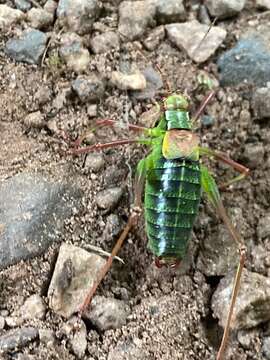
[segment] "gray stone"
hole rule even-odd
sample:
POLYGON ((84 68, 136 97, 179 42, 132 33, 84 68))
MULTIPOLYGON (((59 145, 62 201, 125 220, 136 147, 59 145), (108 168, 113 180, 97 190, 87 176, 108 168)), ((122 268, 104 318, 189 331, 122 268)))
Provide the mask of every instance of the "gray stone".
POLYGON ((7 325, 9 328, 13 328, 21 326, 24 322, 24 319, 22 317, 14 316, 7 316, 5 319, 5 321, 7 325))
MULTIPOLYGON (((233 329, 248 329, 270 320, 270 279, 256 273, 243 269, 241 280, 240 290, 236 302, 234 310, 232 325, 231 325, 233 329)), ((215 317, 219 318, 219 324, 224 328, 227 316, 234 279, 235 270, 224 277, 220 282, 212 298, 212 308, 215 317)))
POLYGON ((162 88, 163 86, 163 82, 160 74, 155 70, 151 67, 147 67, 143 72, 143 75, 146 81, 146 87, 143 89, 139 91, 134 91, 132 92, 132 96, 139 100, 150 99, 154 99, 158 90, 162 88))
POLYGON ((30 23, 33 28, 40 29, 40 30, 45 29, 45 30, 51 25, 52 25, 54 19, 54 15, 51 13, 50 13, 43 9, 39 8, 32 8, 27 14, 27 19, 30 23))
POLYGON ((206 0, 205 3, 211 15, 211 16, 220 18, 222 19, 234 16, 241 12, 245 5, 246 1, 247 0, 206 0))
POLYGON ((114 214, 110 214, 107 218, 105 228, 103 233, 102 236, 104 238, 105 242, 106 240, 111 241, 111 239, 119 234, 121 230, 122 226, 121 220, 120 219, 118 215, 114 214))
POLYGON ((31 9, 31 3, 29 1, 25 0, 15 0, 14 3, 17 9, 22 11, 25 12, 26 12, 31 9))
POLYGON ((103 155, 98 153, 89 153, 86 158, 85 163, 85 167, 86 169, 90 169, 95 172, 96 172, 100 171, 105 164, 105 161, 103 155))
POLYGON ((148 35, 143 41, 143 43, 147 50, 152 51, 156 49, 159 45, 162 40, 164 39, 165 35, 165 30, 164 26, 161 25, 152 30, 148 35))
POLYGON ((176 22, 181 22, 186 20, 186 12, 182 0, 174 1, 176 0, 155 0, 154 2, 156 6, 156 18, 158 23, 162 24, 166 24, 176 22))
POLYGON ((270 88, 268 87, 263 87, 265 88, 260 88, 256 89, 253 95, 251 105, 254 112, 255 117, 258 119, 270 118, 270 88))
POLYGON ((225 226, 223 224, 219 225, 216 233, 211 233, 204 241, 201 245, 201 250, 199 254, 196 267, 204 274, 207 276, 220 276, 224 275, 231 269, 236 266, 239 260, 238 252, 238 248, 225 226))
POLYGON ((270 359, 270 336, 266 336, 268 337, 263 338, 262 349, 262 353, 265 357, 266 359, 270 359))
POLYGON ((88 76, 79 75, 72 83, 72 88, 73 90, 79 98, 82 103, 91 102, 97 102, 103 96, 105 89, 104 85, 101 79, 96 76, 98 75, 92 74, 88 76))
POLYGON ((222 43, 226 36, 226 30, 217 26, 213 26, 209 31, 209 26, 201 24, 198 21, 194 20, 180 24, 171 24, 165 26, 169 40, 174 44, 181 50, 186 51, 190 58, 196 62, 199 63, 206 61, 216 50, 222 43), (204 37, 208 30, 209 32, 205 38, 204 37))
POLYGON ((203 4, 201 4, 199 8, 198 19, 200 23, 204 24, 209 26, 211 24, 211 20, 208 13, 206 6, 203 4))
POLYGON ((27 319, 44 319, 46 312, 46 306, 43 300, 40 295, 36 294, 34 294, 27 299, 23 305, 20 310, 20 314, 22 318, 27 319))
POLYGON ((87 311, 84 315, 85 318, 91 321, 94 326, 100 331, 105 331, 111 329, 116 329, 121 327, 126 324, 126 319, 129 313, 129 309, 123 301, 117 300, 113 298, 106 298, 102 296, 95 296, 92 301, 90 311, 87 311))
POLYGON ((5 326, 5 318, 2 316, 0 316, 0 330, 3 330, 5 326))
POLYGON ((38 102, 39 105, 42 106, 50 101, 52 97, 52 92, 49 87, 45 86, 41 86, 34 95, 34 100, 38 102))
POLYGON ((55 340, 54 331, 50 329, 39 329, 39 336, 40 342, 44 344, 49 347, 53 347, 55 343, 55 340))
POLYGON ((44 10, 53 15, 54 16, 56 12, 58 3, 53 0, 47 0, 44 6, 44 10))
POLYGON ((43 116, 40 111, 36 111, 36 112, 31 113, 25 116, 25 117, 23 120, 24 123, 27 127, 32 128, 30 127, 36 128, 40 128, 44 127, 45 123, 43 116))
POLYGON ((129 341, 125 342, 127 343, 119 343, 114 349, 110 350, 108 356, 107 360, 149 360, 150 358, 148 352, 143 347, 139 345, 135 345, 133 342, 129 341))
POLYGON ((139 72, 132 74, 126 74, 119 71, 113 71, 111 75, 111 80, 112 84, 116 86, 118 89, 123 90, 141 90, 146 88, 146 80, 143 74, 139 72))
POLYGON ((252 345, 252 341, 259 336, 259 333, 257 329, 251 329, 247 330, 241 330, 237 332, 237 338, 239 342, 244 349, 250 349, 252 345))
POLYGON ((258 8, 264 10, 270 10, 270 0, 255 0, 256 6, 258 8))
POLYGON ((72 317, 68 322, 66 327, 67 331, 66 335, 69 337, 69 341, 71 345, 72 350, 75 356, 79 359, 83 358, 84 355, 87 347, 87 331, 85 323, 81 320, 77 320, 79 319, 76 317, 72 317), (74 333, 73 328, 77 327, 76 331, 74 333))
POLYGON ((254 85, 263 86, 270 81, 270 52, 267 43, 259 36, 253 36, 239 40, 235 47, 221 55, 217 63, 220 71, 220 81, 222 86, 234 86, 244 82, 254 85))
POLYGON ((93 253, 90 253, 73 245, 63 244, 60 248, 52 279, 49 288, 48 293, 49 305, 56 313, 68 319, 72 314, 76 313, 83 302, 88 292, 92 287, 101 268, 105 262, 103 258, 93 253))
POLYGON ((60 0, 58 5, 57 12, 57 16, 61 24, 65 25, 69 31, 74 32, 80 35, 88 34, 91 30, 94 22, 98 17, 100 13, 100 8, 97 0, 60 0))
POLYGON ((41 254, 56 240, 63 226, 64 219, 70 217, 80 200, 80 192, 76 189, 61 183, 54 183, 46 181, 41 175, 33 175, 25 173, 21 173, 1 183, 0 194, 1 201, 0 205, 1 223, 3 230, 0 234, 0 267, 1 269, 18 262, 24 259, 28 259, 41 254))
POLYGON ((124 1, 120 3, 119 12, 119 22, 118 31, 130 40, 134 40, 140 38, 144 33, 149 26, 154 25, 154 19, 156 8, 154 4, 148 1, 124 1))
POLYGON ((244 161, 246 166, 252 169, 254 169, 263 164, 264 160, 264 155, 265 151, 262 143, 258 143, 252 144, 253 143, 249 143, 245 145, 245 147, 244 151, 242 155, 243 161, 244 161))
POLYGON ((105 189, 97 194, 96 199, 97 206, 101 209, 108 211, 109 211, 116 207, 116 206, 120 200, 123 194, 123 189, 119 187, 115 187, 113 188, 105 189))
POLYGON ((270 213, 266 213, 264 217, 260 218, 258 223, 257 230, 257 234, 260 239, 264 239, 268 237, 270 238, 270 213))
POLYGON ((97 109, 97 104, 89 104, 87 107, 87 113, 89 117, 95 117, 97 116, 97 112, 98 108, 97 109))
POLYGON ((61 38, 61 45, 59 51, 60 58, 66 63, 68 68, 78 73, 84 72, 88 67, 90 60, 90 55, 88 50, 84 48, 82 40, 78 34, 72 33, 65 33, 61 38))
POLYGON ((24 327, 14 330, 10 330, 5 333, 5 334, 0 336, 0 351, 6 352, 15 350, 25 346, 30 342, 34 340, 38 337, 38 329, 37 329, 33 327, 24 327))
POLYGON ((96 54, 105 53, 114 49, 119 50, 120 46, 119 35, 113 31, 109 31, 102 34, 97 35, 92 38, 90 42, 90 44, 92 51, 96 54))
POLYGON ((21 11, 10 7, 9 6, 0 4, 0 29, 8 29, 11 25, 16 23, 24 19, 25 18, 25 14, 21 11))
POLYGON ((29 29, 24 31, 19 39, 12 39, 8 40, 6 44, 5 51, 9 57, 10 56, 13 59, 20 62, 25 62, 29 64, 38 64, 40 61, 45 49, 47 41, 47 35, 42 32, 38 30, 33 29, 29 29))

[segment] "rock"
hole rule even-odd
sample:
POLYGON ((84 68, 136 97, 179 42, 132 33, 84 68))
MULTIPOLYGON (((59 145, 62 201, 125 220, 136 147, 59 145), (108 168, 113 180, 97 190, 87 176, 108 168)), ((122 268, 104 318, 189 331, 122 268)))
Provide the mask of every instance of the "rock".
POLYGON ((37 329, 33 327, 24 327, 14 330, 10 330, 8 331, 4 334, 0 336, 0 351, 7 352, 15 350, 25 346, 30 342, 34 340, 38 337, 38 329, 37 329))
POLYGON ((114 71, 111 76, 111 80, 112 84, 116 86, 118 89, 123 90, 141 90, 146 88, 146 80, 143 74, 139 72, 132 74, 126 74, 119 71, 114 71))
POLYGON ((186 13, 182 0, 174 1, 176 0, 155 0, 154 2, 156 6, 156 18, 158 23, 161 24, 166 24, 176 22, 180 22, 185 21, 187 16, 186 13))
POLYGON ((71 216, 77 205, 79 206, 81 193, 78 190, 67 185, 59 183, 53 183, 45 180, 42 176, 37 174, 33 175, 25 173, 21 173, 1 183, 0 194, 1 201, 0 205, 1 221, 4 230, 0 235, 0 270, 24 259, 28 259, 41 254, 56 240, 62 228, 65 219, 71 216))
POLYGON ((270 118, 270 88, 266 87, 264 88, 260 88, 256 89, 253 95, 251 105, 254 112, 255 117, 258 119, 270 118))
POLYGON ((253 329, 249 330, 241 330, 237 332, 237 339, 241 345, 244 349, 250 349, 252 345, 252 341, 259 336, 259 333, 257 329, 253 329))
POLYGON ((120 187, 116 187, 112 188, 106 189, 97 194, 96 199, 97 206, 101 209, 108 211, 109 211, 116 207, 116 206, 120 200, 123 194, 123 189, 120 187))
POLYGON ((102 235, 105 241, 107 240, 111 241, 113 237, 117 236, 120 232, 122 228, 122 224, 120 219, 118 215, 114 214, 110 214, 107 218, 107 219, 104 231, 102 235))
POLYGON ((63 244, 60 248, 52 279, 48 291, 49 305, 55 312, 64 317, 67 318, 78 311, 79 307, 83 302, 89 290, 92 286, 101 268, 105 262, 103 258, 93 253, 90 253, 73 245, 63 244))
POLYGON ((68 30, 72 32, 75 32, 80 35, 84 35, 90 33, 94 22, 98 17, 100 13, 100 8, 97 0, 60 0, 58 5, 57 12, 57 16, 61 24, 67 26, 68 30))
POLYGON ((87 107, 87 113, 89 117, 93 117, 92 118, 97 116, 97 104, 89 104, 87 107))
POLYGON ((40 111, 36 111, 36 112, 31 113, 27 115, 26 116, 23 121, 26 126, 30 128, 40 128, 44 127, 45 123, 43 116, 40 111))
POLYGON ((209 26, 211 24, 211 20, 208 13, 206 6, 203 4, 201 4, 199 8, 198 19, 200 23, 204 24, 209 26))
POLYGON ((149 360, 150 358, 148 352, 142 346, 134 344, 133 342, 129 341, 125 342, 127 343, 121 343, 117 345, 114 349, 110 350, 108 356, 107 360, 149 360))
POLYGON ((243 82, 259 86, 263 86, 270 81, 270 52, 268 46, 260 36, 251 36, 247 38, 239 40, 235 47, 221 55, 217 62, 220 72, 220 80, 221 86, 235 86, 243 82))
POLYGON ((90 60, 90 55, 88 50, 83 47, 82 38, 81 40, 80 36, 74 33, 65 33, 61 38, 61 45, 59 51, 60 58, 66 63, 68 68, 78 73, 84 72, 88 67, 90 60))
POLYGON ((155 98, 156 94, 159 89, 163 87, 163 82, 160 74, 155 70, 151 67, 147 67, 143 72, 143 75, 146 81, 146 87, 143 89, 139 91, 133 91, 132 94, 133 97, 139 100, 151 99, 155 98))
POLYGON ((91 48, 95 55, 96 54, 105 53, 114 49, 119 50, 120 46, 119 35, 113 31, 109 31, 102 34, 98 35, 97 35, 91 39, 90 44, 91 48))
POLYGON ((212 17, 217 17, 222 19, 234 16, 241 12, 245 5, 246 1, 247 0, 206 0, 205 3, 212 17))
POLYGON ((84 167, 87 169, 91 169, 92 171, 96 172, 100 171, 105 164, 105 161, 103 155, 98 153, 89 153, 86 158, 84 167))
POLYGON ((43 300, 40 295, 36 294, 34 294, 27 299, 23 305, 20 310, 20 315, 25 319, 44 319, 46 312, 46 306, 43 300))
POLYGON ((30 29, 23 31, 22 36, 18 39, 12 39, 8 40, 6 44, 5 51, 9 57, 10 56, 13 59, 20 62, 25 62, 29 64, 38 64, 40 61, 45 49, 47 41, 47 35, 42 32, 38 30, 33 29, 30 29))
POLYGON ((262 353, 265 357, 266 359, 270 359, 270 336, 268 336, 263 338, 262 349, 262 353))
POLYGON ((156 10, 155 5, 148 1, 122 1, 119 7, 119 24, 118 29, 119 33, 124 35, 124 37, 132 41, 141 37, 149 26, 154 25, 154 18, 156 10))
MULTIPOLYGON (((232 327, 234 329, 247 329, 258 326, 260 324, 270 320, 270 279, 256 273, 243 269, 239 294, 237 298, 233 316, 232 327)), ((212 298, 212 308, 215 317, 219 318, 219 324, 224 328, 227 316, 235 273, 235 270, 224 277, 220 282, 212 298)))
POLYGON ((27 14, 27 19, 30 23, 33 28, 40 29, 40 30, 45 29, 45 30, 51 25, 52 25, 54 19, 54 15, 51 13, 50 13, 43 9, 39 8, 32 8, 27 14))
POLYGON ((103 96, 105 89, 104 85, 101 79, 96 76, 98 75, 92 74, 88 75, 90 76, 84 76, 80 75, 73 81, 71 85, 73 90, 79 98, 82 103, 91 102, 97 102, 103 96))
POLYGON ((15 0, 14 3, 17 9, 22 11, 25 12, 26 12, 31 9, 31 3, 29 1, 25 0, 15 0))
POLYGON ((171 24, 165 26, 169 40, 174 44, 181 50, 186 51, 190 58, 196 62, 199 63, 206 61, 216 50, 222 43, 226 36, 226 30, 216 26, 213 26, 203 41, 202 40, 209 29, 207 25, 200 24, 198 21, 194 20, 180 24, 171 24))
POLYGON ((162 40, 164 39, 165 35, 165 30, 163 25, 157 27, 151 31, 143 42, 144 45, 147 50, 152 51, 156 49, 159 45, 162 40))
POLYGON ((24 322, 24 319, 22 317, 14 316, 7 316, 5 319, 6 324, 9 328, 13 328, 21 326, 24 322))
POLYGON ((263 164, 264 160, 264 155, 265 151, 262 143, 252 144, 253 143, 249 143, 245 145, 245 148, 243 153, 241 156, 246 166, 252 169, 254 169, 263 164))
POLYGON ((5 326, 5 318, 2 316, 0 316, 0 330, 3 330, 5 326))
POLYGON ((85 318, 89 320, 99 331, 105 331, 111 329, 116 329, 121 327, 126 324, 126 319, 129 313, 129 311, 127 307, 123 301, 118 300, 111 298, 106 298, 102 296, 95 296, 92 301, 91 305, 91 309, 84 314, 85 318))
POLYGON ((53 15, 54 17, 56 12, 57 8, 58 3, 53 0, 47 0, 44 6, 44 10, 49 13, 53 15))
POLYGON ((264 239, 268 237, 270 237, 270 213, 266 213, 264 217, 260 218, 258 223, 257 230, 257 234, 259 238, 260 239, 264 239))
POLYGON ((55 338, 53 330, 47 329, 39 329, 39 336, 40 342, 47 346, 52 348, 54 346, 55 342, 55 338))
POLYGON ((214 123, 214 118, 210 115, 203 115, 201 118, 201 122, 203 126, 209 127, 213 125, 214 123))
POLYGON ((198 257, 197 264, 197 269, 207 276, 220 276, 224 275, 231 269, 236 266, 239 260, 238 252, 238 248, 225 226, 223 224, 219 225, 216 233, 211 233, 204 241, 201 245, 201 250, 198 257))
POLYGON ((49 87, 45 86, 41 86, 34 95, 34 100, 41 106, 42 106, 49 102, 53 96, 52 93, 52 92, 49 87))
POLYGON ((73 352, 76 357, 76 358, 80 359, 84 356, 87 346, 87 331, 85 323, 81 320, 77 320, 79 319, 76 317, 72 317, 64 327, 64 332, 66 332, 66 335, 69 339, 71 346, 73 352), (79 328, 74 332, 75 327, 79 328))
POLYGON ((24 19, 25 18, 25 14, 21 11, 16 9, 14 9, 6 5, 0 4, 0 29, 8 29, 11 25, 16 23, 24 19))
POLYGON ((255 3, 256 3, 256 7, 263 10, 270 10, 270 0, 256 0, 255 3))

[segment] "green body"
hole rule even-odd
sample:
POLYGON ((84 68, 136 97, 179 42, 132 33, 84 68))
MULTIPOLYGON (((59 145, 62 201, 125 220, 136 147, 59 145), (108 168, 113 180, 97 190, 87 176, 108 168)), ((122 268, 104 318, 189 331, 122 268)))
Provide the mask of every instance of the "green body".
MULTIPOLYGON (((177 156, 171 160, 163 156, 164 143, 164 139, 169 130, 177 134, 178 130, 186 130, 187 133, 191 132, 192 124, 187 111, 188 105, 187 101, 182 95, 172 95, 164 101, 165 109, 159 120, 159 124, 156 128, 149 130, 148 136, 152 136, 151 144, 152 150, 148 157, 140 162, 138 168, 139 177, 143 176, 145 184, 144 202, 144 206, 147 236, 149 241, 148 246, 156 257, 163 260, 166 263, 173 263, 182 259, 185 255, 187 248, 187 244, 190 237, 195 219, 197 214, 201 196, 201 170, 198 158, 190 156, 177 156)), ((165 145, 170 148, 170 143, 165 145)))
POLYGON ((183 258, 186 252, 187 244, 190 237, 196 215, 197 215, 201 196, 201 179, 200 166, 199 162, 185 159, 167 160, 161 154, 160 158, 155 159, 152 168, 147 171, 146 178, 144 203, 146 227, 146 230, 149 241, 148 246, 156 257, 173 261, 183 258))

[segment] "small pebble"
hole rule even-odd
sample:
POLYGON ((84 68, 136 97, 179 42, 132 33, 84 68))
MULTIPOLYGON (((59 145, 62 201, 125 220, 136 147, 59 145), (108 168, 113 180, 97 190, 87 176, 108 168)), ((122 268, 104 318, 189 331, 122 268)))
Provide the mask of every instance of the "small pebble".
POLYGON ((204 2, 208 9, 211 15, 211 16, 216 17, 222 19, 234 16, 241 12, 245 6, 246 0, 207 0, 204 2))
POLYGON ((25 319, 43 319, 45 316, 46 311, 46 307, 44 302, 40 295, 36 294, 34 294, 27 299, 23 305, 20 310, 21 316, 25 319))
POLYGON ((27 127, 31 128, 31 127, 39 129, 44 127, 45 123, 43 116, 40 111, 39 111, 28 114, 24 119, 24 123, 27 127))
POLYGON ((126 324, 126 319, 130 311, 127 307, 125 303, 122 301, 111 298, 106 298, 102 296, 95 296, 92 301, 92 305, 90 311, 85 313, 85 318, 92 322, 93 325, 100 331, 105 331, 111 329, 116 329, 121 327, 126 324))
POLYGON ((253 95, 251 105, 254 112, 255 117, 258 119, 270 118, 270 88, 266 87, 262 88, 257 88, 253 95))
POLYGON ((105 164, 105 161, 103 155, 98 153, 89 153, 86 158, 84 167, 87 169, 91 169, 92 171, 96 172, 100 171, 105 164))
POLYGON ((123 194, 123 189, 119 187, 115 187, 113 188, 105 189, 97 194, 96 199, 97 206, 101 209, 108 211, 109 211, 116 207, 116 206, 120 200, 123 194))
POLYGON ((250 168, 253 169, 254 169, 263 164, 264 160, 264 155, 265 151, 263 145, 262 143, 254 144, 248 143, 250 144, 246 144, 245 147, 244 152, 242 156, 245 162, 245 165, 250 168))
POLYGON ((112 84, 116 86, 118 89, 123 90, 141 90, 146 88, 146 80, 143 74, 139 72, 134 74, 125 74, 121 72, 117 71, 113 71, 111 76, 111 80, 112 84))

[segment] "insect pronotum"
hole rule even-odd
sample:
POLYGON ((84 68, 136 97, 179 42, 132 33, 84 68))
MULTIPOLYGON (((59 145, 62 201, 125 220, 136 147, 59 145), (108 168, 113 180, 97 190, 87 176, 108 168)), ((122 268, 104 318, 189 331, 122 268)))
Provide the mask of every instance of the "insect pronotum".
MULTIPOLYGON (((155 257, 157 266, 165 265, 174 267, 180 263, 186 253, 188 243, 203 192, 222 219, 233 239, 238 244, 240 257, 235 279, 225 328, 221 344, 216 359, 221 360, 225 352, 233 310, 239 289, 241 275, 246 256, 246 248, 241 237, 231 222, 223 205, 217 184, 208 170, 199 160, 204 156, 211 157, 227 164, 240 173, 239 175, 219 187, 223 188, 242 179, 249 173, 249 169, 231 159, 224 153, 200 146, 199 136, 194 132, 194 124, 214 95, 213 90, 204 100, 193 118, 188 117, 189 102, 184 95, 172 93, 164 99, 157 114, 158 125, 151 129, 135 125, 129 124, 129 130, 141 133, 141 137, 137 139, 124 139, 102 144, 98 144, 78 149, 79 141, 77 147, 70 152, 74 154, 80 154, 133 143, 143 144, 150 148, 149 155, 138 163, 135 181, 135 202, 126 225, 105 265, 101 270, 93 286, 89 291, 79 310, 80 317, 90 303, 95 291, 110 268, 115 257, 132 227, 136 224, 139 216, 144 208, 148 246, 155 257)), ((96 123, 100 126, 113 126, 117 123, 112 120, 101 120, 96 123)))

